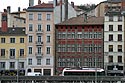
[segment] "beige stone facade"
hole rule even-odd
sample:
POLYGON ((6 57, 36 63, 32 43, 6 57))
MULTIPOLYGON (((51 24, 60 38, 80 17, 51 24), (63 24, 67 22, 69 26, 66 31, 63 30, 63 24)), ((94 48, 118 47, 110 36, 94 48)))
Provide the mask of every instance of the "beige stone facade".
POLYGON ((26 31, 28 35, 27 38, 27 51, 28 49, 27 53, 28 57, 27 55, 27 72, 39 72, 43 74, 41 75, 53 75, 53 70, 54 64, 53 66, 54 62, 53 59, 54 55, 53 51, 54 43, 53 39, 54 37, 54 18, 53 5, 51 4, 46 4, 44 3, 42 4, 27 8, 26 17, 27 18, 26 21, 26 31))

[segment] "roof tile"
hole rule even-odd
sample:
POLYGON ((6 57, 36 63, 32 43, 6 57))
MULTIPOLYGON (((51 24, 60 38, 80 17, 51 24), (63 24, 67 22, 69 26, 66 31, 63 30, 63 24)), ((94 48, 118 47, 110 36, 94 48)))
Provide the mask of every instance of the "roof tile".
POLYGON ((58 24, 56 25, 97 25, 104 24, 104 17, 88 17, 87 21, 86 19, 85 21, 84 17, 74 17, 70 19, 69 19, 58 24))

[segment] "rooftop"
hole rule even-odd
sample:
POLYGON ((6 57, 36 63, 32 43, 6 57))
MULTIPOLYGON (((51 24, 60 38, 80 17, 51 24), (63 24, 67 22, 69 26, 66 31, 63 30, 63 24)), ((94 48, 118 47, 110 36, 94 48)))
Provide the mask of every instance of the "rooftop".
POLYGON ((13 27, 15 28, 11 27, 8 27, 7 32, 2 32, 0 27, 0 36, 25 36, 26 35, 25 31, 25 27, 13 27))
POLYGON ((83 17, 74 17, 70 19, 69 19, 58 24, 55 25, 103 25, 104 23, 104 17, 88 17, 85 21, 85 18, 83 17))
POLYGON ((53 8, 53 4, 49 3, 46 3, 42 2, 44 3, 33 6, 33 8, 53 8))
POLYGON ((38 12, 43 11, 53 11, 54 7, 53 8, 53 4, 49 3, 43 3, 41 4, 40 4, 33 6, 27 8, 27 11, 40 11, 38 12))

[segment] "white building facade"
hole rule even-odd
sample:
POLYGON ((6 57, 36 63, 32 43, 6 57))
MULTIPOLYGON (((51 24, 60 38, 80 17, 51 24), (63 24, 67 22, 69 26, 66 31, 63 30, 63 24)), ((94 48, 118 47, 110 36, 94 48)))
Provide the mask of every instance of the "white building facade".
MULTIPOLYGON (((65 9, 65 3, 63 3, 61 4, 60 2, 60 5, 55 6, 54 11, 54 23, 57 24, 65 20, 65 12, 66 14, 65 9)), ((76 11, 69 2, 68 4, 68 19, 73 18, 71 17, 76 17, 77 16, 77 12, 76 11)))
POLYGON ((104 66, 107 71, 106 70, 107 75, 114 76, 120 76, 124 74, 124 54, 125 50, 124 52, 125 47, 124 36, 125 32, 124 34, 124 16, 122 12, 120 11, 110 11, 105 14, 104 27, 104 66))

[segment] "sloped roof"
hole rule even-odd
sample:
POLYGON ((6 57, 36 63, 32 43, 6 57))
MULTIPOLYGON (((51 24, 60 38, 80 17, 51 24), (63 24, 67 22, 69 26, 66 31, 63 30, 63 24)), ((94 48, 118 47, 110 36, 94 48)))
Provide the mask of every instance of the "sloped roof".
POLYGON ((85 21, 84 17, 74 17, 70 19, 69 19, 58 24, 55 25, 103 25, 104 23, 104 17, 88 17, 87 21, 86 19, 85 21))
POLYGON ((108 0, 108 2, 115 3, 121 2, 123 0, 108 0))
POLYGON ((53 8, 53 4, 47 3, 43 3, 41 4, 39 4, 32 7, 34 8, 53 8))
POLYGON ((8 27, 7 32, 2 32, 0 27, 0 36, 25 36, 26 35, 25 31, 26 33, 25 27, 8 27))
POLYGON ((54 8, 53 5, 54 4, 48 3, 41 3, 43 4, 34 5, 36 6, 31 6, 26 9, 26 11, 31 11, 34 12, 32 11, 39 12, 44 11, 48 11, 52 12, 54 8))

